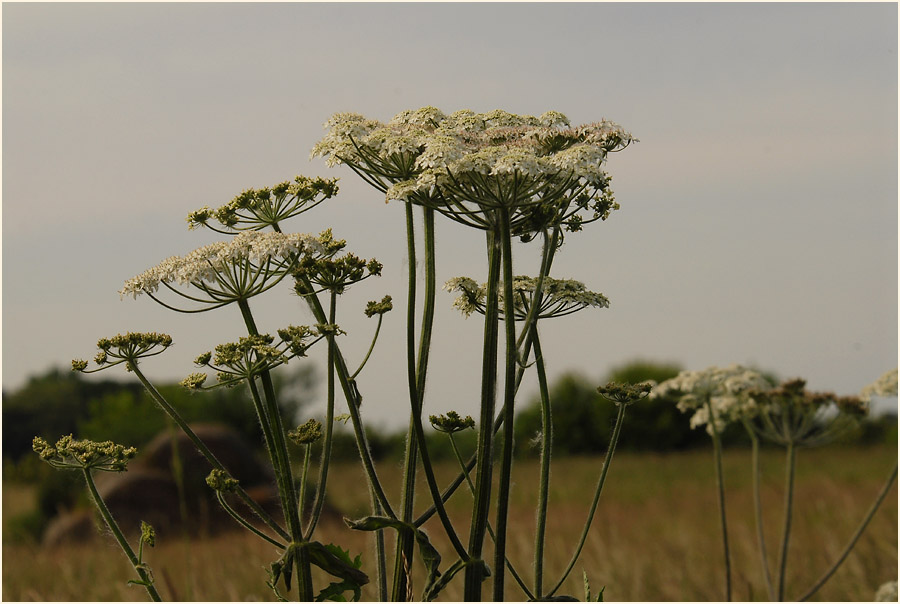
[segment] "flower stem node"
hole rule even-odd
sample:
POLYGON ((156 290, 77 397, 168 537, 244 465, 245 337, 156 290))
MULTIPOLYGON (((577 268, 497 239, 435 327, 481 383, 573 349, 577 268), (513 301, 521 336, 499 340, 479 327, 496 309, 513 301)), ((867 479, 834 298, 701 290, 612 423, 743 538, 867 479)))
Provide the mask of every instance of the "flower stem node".
POLYGON ((137 449, 114 443, 110 441, 98 442, 87 440, 75 440, 71 434, 59 439, 56 444, 51 446, 47 441, 39 437, 33 438, 33 449, 43 461, 58 469, 84 469, 114 472, 126 471, 128 461, 136 455, 137 449))
POLYGON ((647 382, 636 384, 609 382, 604 386, 600 386, 597 390, 601 397, 617 405, 629 405, 648 397, 652 389, 652 385, 647 382))
POLYGON ((239 485, 239 481, 231 477, 225 471, 218 469, 213 469, 207 477, 206 482, 209 487, 218 492, 226 493, 236 491, 239 485))
POLYGON ((452 434, 466 429, 475 427, 475 421, 470 415, 463 418, 455 411, 448 411, 447 414, 438 416, 432 415, 428 418, 435 430, 449 434, 452 434))
POLYGON ((319 440, 322 436, 322 424, 314 419, 310 419, 305 423, 288 432, 288 436, 291 441, 298 445, 309 445, 319 440))

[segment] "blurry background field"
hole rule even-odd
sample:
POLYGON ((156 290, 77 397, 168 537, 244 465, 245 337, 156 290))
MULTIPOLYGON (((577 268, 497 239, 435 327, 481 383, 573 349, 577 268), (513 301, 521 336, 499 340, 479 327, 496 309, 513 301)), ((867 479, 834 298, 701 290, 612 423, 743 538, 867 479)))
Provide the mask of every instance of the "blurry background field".
MULTIPOLYGON (((584 554, 561 592, 583 599, 582 568, 586 571, 595 592, 606 585, 605 600, 721 600, 723 596, 721 545, 714 497, 712 457, 706 449, 685 452, 617 454, 584 554)), ((897 446, 847 446, 801 451, 798 465, 795 520, 788 572, 788 599, 798 597, 838 555, 897 461, 897 446)), ((47 549, 33 543, 8 539, 5 530, 3 548, 3 598, 9 600, 142 600, 144 591, 126 584, 132 572, 120 551, 109 541, 47 549)), ((262 568, 278 558, 272 547, 245 533, 235 532, 207 540, 177 537, 162 539, 146 558, 153 568, 163 597, 190 600, 272 600, 262 568)), ((824 601, 870 600, 879 584, 897 577, 897 493, 896 484, 851 556, 814 599, 824 601)), ((549 575, 554 582, 568 560, 573 542, 577 539, 602 459, 596 455, 558 459, 553 475, 548 551, 549 575)), ((733 547, 735 599, 766 600, 756 547, 749 473, 749 451, 735 447, 725 453, 727 501, 733 547)), ((529 459, 516 465, 511 539, 513 562, 523 576, 530 576, 537 462, 529 459)), ((367 501, 358 464, 343 461, 335 468, 329 501, 350 517, 364 514, 367 501)), ((763 458, 765 479, 762 492, 767 520, 773 531, 767 534, 773 564, 781 517, 781 452, 767 449, 763 458)), ((321 538, 363 554, 364 569, 372 573, 371 539, 332 522, 323 526, 321 538)), ((34 488, 6 481, 3 486, 3 524, 34 504, 34 488)), ((467 493, 458 493, 450 502, 462 534, 466 534, 467 493)), ((384 464, 382 474, 390 492, 397 492, 399 465, 384 464)), ((448 551, 440 526, 430 521, 425 527, 441 551, 448 551)), ((461 596, 461 583, 455 580, 440 599, 457 601, 461 596)), ((422 589, 421 568, 414 566, 416 590, 422 589)), ((439 473, 448 478, 455 468, 445 461, 439 473)), ((363 600, 376 598, 370 584, 363 593, 363 600)), ((509 599, 524 599, 513 588, 509 599)), ((419 496, 420 507, 428 497, 419 496)))

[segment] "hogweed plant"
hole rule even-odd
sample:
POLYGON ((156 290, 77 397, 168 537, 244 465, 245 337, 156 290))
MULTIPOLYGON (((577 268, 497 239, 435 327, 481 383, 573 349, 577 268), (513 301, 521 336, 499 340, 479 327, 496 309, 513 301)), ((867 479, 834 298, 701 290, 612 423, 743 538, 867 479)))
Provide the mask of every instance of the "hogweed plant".
MULTIPOLYGON (((726 597, 731 602, 731 560, 728 542, 722 463, 721 435, 729 424, 743 425, 751 441, 751 466, 756 529, 761 566, 769 601, 784 601, 786 588, 785 580, 793 516, 796 457, 799 449, 827 444, 852 430, 868 412, 868 401, 871 396, 897 396, 897 371, 888 372, 873 384, 863 389, 860 397, 840 397, 830 393, 807 392, 803 379, 789 380, 776 387, 761 373, 736 365, 725 368, 711 367, 702 371, 684 371, 657 386, 651 396, 673 398, 682 412, 691 413, 690 427, 705 427, 713 441, 718 499, 724 550, 726 597), (773 580, 766 543, 760 491, 760 440, 785 448, 785 477, 783 521, 777 563, 777 575, 773 580)), ((798 600, 807 601, 831 577, 853 548, 896 480, 896 467, 839 557, 798 600)))
MULTIPOLYGON (((342 339, 356 336, 340 328, 341 297, 350 287, 381 274, 382 263, 346 252, 347 242, 336 238, 330 229, 316 235, 284 232, 284 224, 337 195, 337 179, 299 177, 268 187, 246 190, 219 208, 202 207, 187 214, 189 229, 207 228, 227 238, 184 255, 172 257, 126 281, 119 295, 124 298, 145 297, 177 313, 201 313, 236 305, 247 333, 236 342, 220 343, 195 358, 200 371, 189 374, 181 385, 195 391, 245 385, 273 468, 282 514, 275 518, 259 506, 145 376, 140 363, 172 346, 171 336, 154 333, 130 333, 100 340, 94 368, 85 360, 73 361, 73 370, 89 373, 121 365, 136 376, 159 407, 184 431, 213 467, 206 481, 225 511, 240 525, 279 550, 266 582, 280 600, 297 584, 296 597, 303 601, 358 599, 369 577, 361 571, 361 560, 340 547, 315 540, 328 486, 336 420, 351 423, 367 483, 372 513, 347 523, 352 529, 374 532, 376 594, 384 602, 415 599, 409 572, 417 553, 427 577, 420 598, 431 601, 452 581, 461 576, 465 600, 482 601, 482 582, 492 578, 492 599, 507 599, 507 572, 528 600, 573 599, 557 593, 579 559, 603 490, 627 407, 648 395, 651 387, 609 384, 598 389, 600 396, 619 410, 583 531, 565 570, 549 588, 544 565, 553 426, 545 358, 538 335, 546 320, 609 305, 609 300, 577 281, 551 277, 551 267, 567 235, 606 220, 618 208, 604 167, 609 154, 625 149, 637 139, 609 120, 573 126, 563 114, 551 110, 538 117, 500 111, 444 113, 432 106, 403 112, 385 123, 352 113, 337 113, 325 125, 327 132, 311 151, 331 165, 345 165, 391 202, 404 203, 408 255, 405 376, 410 410, 401 492, 393 501, 383 487, 367 440, 357 379, 373 352, 386 313, 394 309, 391 295, 368 303, 363 312, 378 321, 365 357, 352 366, 340 348, 342 339), (448 435, 461 469, 454 481, 439 485, 426 442, 423 414, 438 285, 435 234, 436 215, 486 233, 485 282, 480 286, 471 278, 452 278, 445 287, 459 295, 454 305, 466 315, 482 314, 484 329, 479 413, 477 420, 452 411, 430 418, 432 428, 448 435), (540 475, 531 579, 507 559, 515 403, 523 376, 534 367, 541 393, 540 475), (272 373, 288 363, 302 362, 311 355, 323 355, 328 370, 325 418, 289 427, 279 408, 272 373), (267 334, 258 328, 251 302, 286 281, 314 317, 311 325, 290 324, 267 334), (448 515, 444 502, 465 482, 473 499, 468 536, 461 534, 448 515), (542 251, 535 277, 514 276, 513 240, 525 245, 537 240, 542 251), (433 546, 422 525, 436 515, 451 545, 450 560, 433 546), (477 430, 477 450, 466 460, 453 435, 468 429, 477 430), (430 501, 425 510, 416 516, 417 470, 422 469, 430 501), (330 585, 313 586, 312 565, 336 578, 330 585), (421 254, 424 267, 424 297, 417 303, 420 284, 414 271, 421 254), (322 443, 317 476, 311 478, 312 444, 322 443), (395 552, 388 553, 384 530, 396 531, 395 552), (486 537, 494 541, 494 557, 490 562, 483 557, 486 537), (335 415, 339 391, 349 413, 335 415), (417 214, 423 222, 423 241, 415 240, 417 214), (302 460, 292 459, 288 441, 300 448, 302 460), (305 496, 308 481, 315 490, 311 499, 305 496), (495 467, 499 473, 496 492, 492 489, 495 467)), ((36 440, 35 449, 53 465, 70 467, 70 439, 54 448, 36 440)), ((152 598, 158 599, 149 571, 123 538, 119 540, 152 598)), ((90 488, 90 469, 110 469, 93 459, 71 463, 83 470, 90 488)))

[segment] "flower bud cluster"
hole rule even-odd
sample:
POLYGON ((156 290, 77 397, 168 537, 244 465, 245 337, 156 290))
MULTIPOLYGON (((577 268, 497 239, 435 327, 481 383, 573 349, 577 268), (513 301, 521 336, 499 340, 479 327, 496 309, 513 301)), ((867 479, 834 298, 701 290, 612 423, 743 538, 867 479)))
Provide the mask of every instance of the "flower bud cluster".
POLYGON ((160 354, 172 344, 172 339, 170 335, 154 332, 129 332, 125 334, 119 334, 111 338, 101 338, 97 344, 99 351, 94 359, 99 368, 92 371, 87 371, 88 361, 77 359, 72 361, 72 371, 91 373, 123 363, 130 372, 137 364, 138 359, 160 354))
POLYGON ((239 487, 239 481, 228 475, 228 473, 219 469, 213 469, 207 477, 206 482, 209 487, 216 491, 225 493, 230 492, 234 492, 239 487))
MULTIPOLYGON (((197 357, 195 364, 208 367, 217 371, 218 385, 232 386, 286 363, 292 358, 305 356, 307 349, 324 336, 323 334, 306 326, 289 326, 278 331, 279 342, 275 344, 275 338, 268 334, 253 335, 240 338, 238 342, 221 344, 215 347, 214 352, 205 352, 197 357)), ((207 378, 205 373, 192 373, 180 383, 183 387, 193 390, 201 389, 207 378)))
POLYGON ((389 295, 384 296, 380 302, 374 301, 369 301, 364 312, 366 316, 370 318, 376 315, 382 315, 392 310, 393 308, 392 297, 389 295))
POLYGON ((455 411, 450 411, 445 415, 432 415, 428 418, 435 430, 449 434, 452 434, 466 429, 475 427, 475 421, 470 415, 463 418, 455 411))
POLYGON ((127 470, 127 462, 136 456, 137 450, 133 447, 126 447, 109 441, 101 442, 96 442, 88 440, 75 440, 71 434, 59 439, 56 444, 51 446, 47 441, 39 437, 35 437, 33 441, 33 449, 41 459, 57 469, 83 469, 118 472, 127 470))
POLYGON ((620 383, 610 382, 603 386, 598 387, 598 393, 605 399, 617 405, 629 405, 645 398, 649 395, 652 389, 652 385, 646 382, 637 384, 620 383))
POLYGON ((288 432, 288 438, 297 445, 309 445, 319 440, 322 436, 322 424, 314 419, 310 419, 305 423, 288 432))
POLYGON ((751 390, 747 394, 757 407, 758 412, 751 426, 754 431, 766 439, 781 445, 815 446, 829 442, 855 425, 858 420, 868 412, 868 405, 860 397, 837 396, 833 393, 805 391, 806 382, 800 378, 783 382, 779 387, 759 391, 751 390))
POLYGON ((321 291, 325 291, 341 294, 350 286, 371 276, 380 276, 383 265, 374 259, 366 260, 350 253, 337 257, 325 257, 315 258, 307 256, 300 260, 293 272, 296 281, 295 290, 301 296, 309 295, 307 281, 319 287, 321 291))
MULTIPOLYGON (((557 279, 547 276, 543 279, 539 301, 537 296, 538 278, 518 276, 513 279, 513 303, 516 320, 524 320, 537 300, 539 304, 537 318, 550 318, 568 315, 588 307, 609 308, 609 300, 603 294, 590 291, 582 282, 568 279, 557 279)), ((479 285, 469 277, 457 277, 447 281, 444 290, 460 293, 452 305, 468 317, 474 312, 484 313, 487 290, 486 284, 479 285)), ((500 300, 500 315, 503 315, 503 287, 498 292, 500 300)))
POLYGON ((338 191, 337 179, 310 178, 298 175, 292 182, 286 181, 270 187, 246 190, 232 199, 229 203, 214 210, 208 207, 204 207, 189 214, 187 220, 190 229, 205 226, 219 232, 231 233, 244 230, 259 230, 276 225, 285 220, 313 208, 323 201, 336 195, 338 191), (222 231, 208 224, 211 219, 216 219, 227 231, 222 231))

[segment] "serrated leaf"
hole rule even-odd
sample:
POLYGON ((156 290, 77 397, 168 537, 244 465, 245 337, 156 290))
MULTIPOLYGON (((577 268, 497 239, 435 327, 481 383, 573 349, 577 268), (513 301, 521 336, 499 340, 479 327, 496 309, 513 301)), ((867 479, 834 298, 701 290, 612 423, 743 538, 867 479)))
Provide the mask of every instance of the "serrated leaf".
POLYGON ((333 544, 325 545, 318 542, 310 542, 302 546, 307 549, 311 563, 328 573, 343 580, 343 582, 360 587, 368 583, 370 578, 358 568, 361 566, 361 557, 357 556, 356 560, 351 560, 349 552, 333 544))

